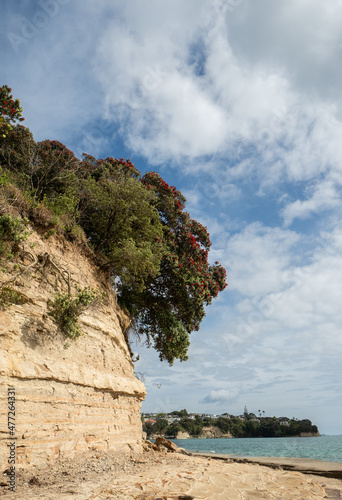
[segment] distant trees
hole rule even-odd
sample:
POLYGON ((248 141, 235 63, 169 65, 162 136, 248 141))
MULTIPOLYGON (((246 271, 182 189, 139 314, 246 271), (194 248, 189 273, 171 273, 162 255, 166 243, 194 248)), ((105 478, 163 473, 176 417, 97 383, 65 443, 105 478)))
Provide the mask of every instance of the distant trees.
POLYGON ((168 427, 168 421, 165 419, 161 418, 156 421, 155 428, 158 434, 159 433, 160 433, 168 427))
MULTIPOLYGON (((296 436, 302 433, 312 433, 316 434, 318 431, 317 426, 311 424, 310 420, 289 420, 289 425, 283 425, 281 420, 274 417, 266 417, 259 420, 249 418, 245 420, 235 416, 225 417, 221 416, 217 418, 203 417, 197 414, 195 418, 189 418, 185 417, 176 422, 171 423, 165 426, 166 419, 163 416, 163 428, 162 432, 159 431, 158 418, 156 424, 144 428, 148 435, 161 433, 170 436, 176 436, 179 431, 186 432, 195 437, 201 434, 204 428, 211 427, 218 428, 222 433, 226 434, 230 433, 234 437, 279 437, 296 436)), ((169 414, 179 415, 180 411, 175 411, 169 414)))
POLYGON ((222 417, 221 416, 218 420, 213 422, 213 424, 219 428, 223 433, 227 433, 231 431, 231 424, 230 419, 222 417))
POLYGON ((170 424, 169 424, 165 431, 165 434, 171 436, 176 436, 178 432, 182 431, 184 432, 185 430, 182 425, 178 422, 174 422, 170 424))
POLYGON ((179 411, 174 411, 169 414, 171 415, 179 417, 184 417, 188 416, 188 413, 186 409, 183 409, 179 411))

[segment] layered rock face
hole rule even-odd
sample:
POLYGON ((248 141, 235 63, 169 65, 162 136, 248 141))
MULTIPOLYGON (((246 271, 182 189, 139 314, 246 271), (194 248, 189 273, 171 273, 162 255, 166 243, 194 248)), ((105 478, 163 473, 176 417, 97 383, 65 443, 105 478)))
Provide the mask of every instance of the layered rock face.
POLYGON ((7 306, 0 311, 0 465, 2 471, 8 466, 9 444, 15 440, 16 465, 23 466, 37 464, 65 455, 71 456, 91 448, 97 450, 140 451, 142 443, 142 429, 140 417, 141 402, 145 396, 145 387, 133 374, 133 365, 121 326, 127 319, 115 304, 115 296, 106 289, 107 295, 102 303, 88 307, 79 318, 79 325, 83 335, 76 340, 66 339, 49 314, 48 301, 53 301, 57 290, 66 294, 69 277, 72 293, 76 293, 74 286, 96 288, 103 291, 106 285, 98 270, 78 248, 63 240, 41 238, 34 232, 25 243, 26 254, 22 253, 22 263, 30 271, 13 270, 13 264, 0 276, 1 284, 12 279, 8 286, 21 297, 21 303, 7 306), (8 386, 15 389, 15 438, 10 436, 8 425, 8 386))
POLYGON ((214 426, 209 426, 211 427, 203 427, 201 433, 197 436, 191 436, 188 432, 184 432, 180 431, 177 434, 177 439, 187 439, 192 438, 190 439, 196 438, 203 439, 210 438, 208 439, 217 438, 233 438, 232 434, 230 432, 226 433, 224 433, 218 428, 214 426))
POLYGON ((232 434, 229 432, 225 433, 220 430, 219 428, 213 426, 209 426, 211 427, 203 428, 201 433, 199 437, 204 438, 233 438, 232 434))

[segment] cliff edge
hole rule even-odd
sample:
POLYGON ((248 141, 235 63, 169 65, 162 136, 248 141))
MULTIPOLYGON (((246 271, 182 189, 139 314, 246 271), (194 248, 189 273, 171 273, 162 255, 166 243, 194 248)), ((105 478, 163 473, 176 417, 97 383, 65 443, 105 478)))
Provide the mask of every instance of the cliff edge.
POLYGON ((142 433, 140 414, 141 403, 146 393, 144 385, 133 374, 133 365, 121 325, 128 325, 128 319, 118 307, 113 293, 98 268, 76 245, 55 236, 46 239, 33 230, 25 243, 25 251, 19 254, 15 271, 12 263, 1 271, 0 284, 21 299, 0 309, 0 465, 3 471, 8 465, 9 443, 15 441, 16 464, 24 466, 47 462, 61 456, 72 456, 88 449, 122 451, 141 451, 142 433), (76 284, 79 288, 89 287, 106 293, 103 302, 85 309, 79 318, 79 326, 82 334, 77 340, 67 339, 49 313, 49 307, 57 292, 68 293, 67 280, 74 292, 76 284), (8 386, 15 390, 15 437, 10 436, 8 425, 8 386))

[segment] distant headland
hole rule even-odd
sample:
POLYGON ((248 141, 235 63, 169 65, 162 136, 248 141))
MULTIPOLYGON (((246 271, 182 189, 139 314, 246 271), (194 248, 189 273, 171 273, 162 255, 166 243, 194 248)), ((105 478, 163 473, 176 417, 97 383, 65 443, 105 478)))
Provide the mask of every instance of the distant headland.
POLYGON ((183 439, 192 438, 233 438, 256 437, 319 437, 320 434, 316 425, 313 425, 309 419, 300 420, 296 418, 280 417, 271 417, 265 416, 265 412, 260 411, 258 416, 253 413, 249 413, 246 407, 244 413, 238 416, 225 413, 220 415, 212 414, 190 413, 185 409, 168 413, 142 413, 143 429, 149 438, 154 438, 158 436, 165 436, 169 438, 183 439))

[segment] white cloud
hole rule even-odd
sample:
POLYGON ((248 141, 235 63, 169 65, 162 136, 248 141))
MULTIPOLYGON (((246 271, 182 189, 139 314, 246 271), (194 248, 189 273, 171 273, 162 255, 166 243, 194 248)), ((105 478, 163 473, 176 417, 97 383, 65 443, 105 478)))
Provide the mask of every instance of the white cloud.
MULTIPOLYGON (((263 0, 257 10, 250 1, 227 12, 226 20, 221 12, 204 0, 197 3, 170 2, 162 8, 152 0, 143 10, 139 2, 132 2, 129 7, 120 2, 120 17, 109 18, 99 40, 94 68, 105 95, 106 118, 117 122, 128 146, 134 151, 145 156, 151 164, 176 163, 194 174, 207 171, 220 180, 203 184, 203 194, 210 201, 221 199, 233 201, 239 199, 241 192, 235 181, 254 177, 259 184, 259 195, 264 195, 285 183, 312 181, 317 188, 309 200, 304 189, 297 199, 285 198, 281 209, 287 226, 297 218, 306 218, 321 209, 338 206, 339 200, 335 185, 341 182, 341 141, 340 100, 326 90, 326 81, 320 83, 319 92, 303 92, 303 85, 308 79, 307 73, 319 56, 318 66, 321 70, 332 57, 331 50, 339 40, 338 26, 332 9, 316 3, 311 7, 305 2, 290 2, 286 8, 276 8, 263 0), (222 158, 239 157, 244 154, 230 170, 224 184, 218 175, 222 170, 222 158), (313 27, 318 23, 330 29, 317 32, 313 27), (254 19, 259 17, 263 30, 262 34, 254 19), (279 44, 267 42, 276 35, 279 44), (294 78, 295 69, 302 73, 299 79, 294 78), (201 60, 201 72, 197 71, 196 61, 201 60), (252 144, 250 154, 245 153, 252 144), (292 35, 288 36, 290 26, 292 35)), ((333 51, 337 64, 339 52, 333 51)))
POLYGON ((251 0, 246 0, 241 8, 235 10, 234 15, 227 15, 226 19, 229 38, 234 49, 250 65, 264 64, 271 68, 285 71, 291 79, 291 84, 305 94, 318 95, 324 97, 331 96, 340 98, 339 88, 342 74, 340 68, 336 63, 341 56, 340 45, 342 39, 340 27, 342 18, 341 5, 340 0, 333 0, 323 5, 319 0, 290 0, 283 4, 274 3, 267 0, 261 0, 256 3, 251 0))
POLYGON ((280 290, 284 287, 283 274, 290 264, 292 257, 290 250, 299 241, 299 237, 295 232, 278 228, 274 228, 266 227, 259 223, 254 223, 249 225, 241 232, 236 234, 229 239, 225 256, 223 263, 228 267, 228 278, 231 289, 236 290, 248 296, 254 296, 280 290))
POLYGON ((332 181, 326 180, 316 186, 312 196, 307 200, 302 201, 298 200, 289 204, 284 208, 283 213, 284 221, 286 226, 289 226, 295 218, 304 219, 308 218, 314 213, 341 206, 341 198, 332 181))
POLYGON ((216 403, 223 404, 227 402, 230 402, 235 399, 238 393, 237 389, 225 390, 226 389, 222 389, 218 390, 213 390, 200 402, 203 403, 207 404, 216 403))

